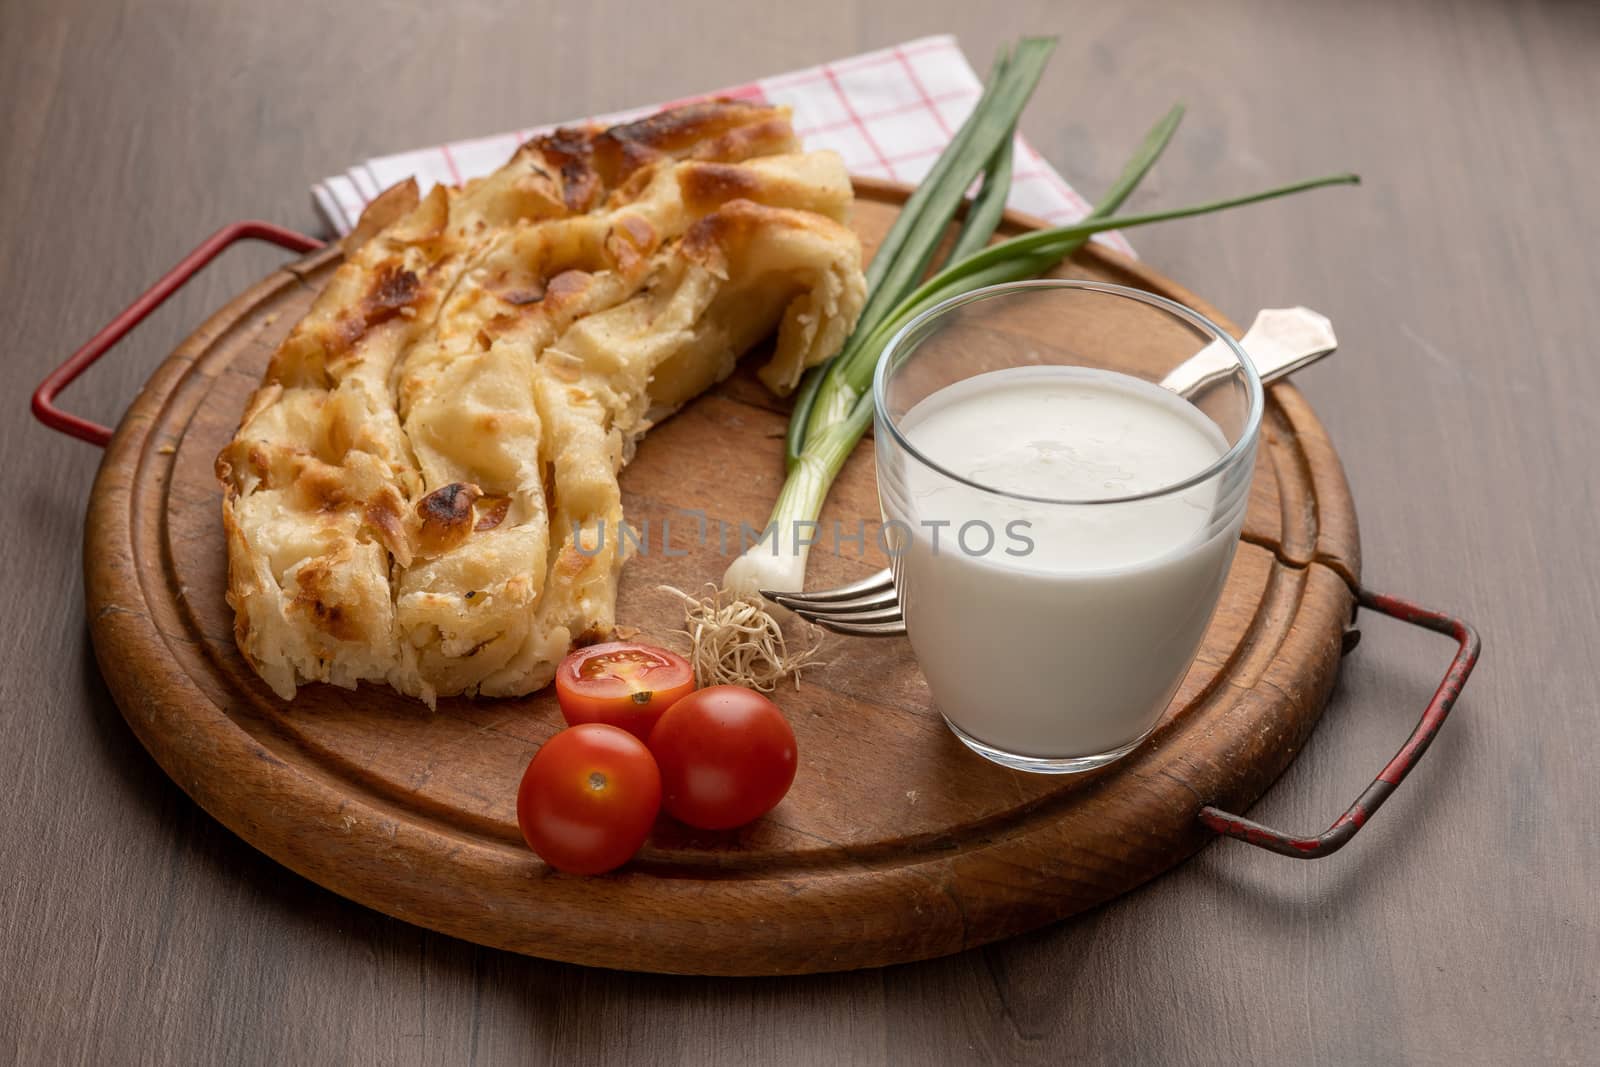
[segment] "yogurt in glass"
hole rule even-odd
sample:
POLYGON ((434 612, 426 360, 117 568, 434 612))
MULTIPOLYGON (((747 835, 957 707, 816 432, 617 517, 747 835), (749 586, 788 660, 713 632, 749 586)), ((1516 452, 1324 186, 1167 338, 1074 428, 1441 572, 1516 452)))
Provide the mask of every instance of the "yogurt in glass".
POLYGON ((880 409, 877 445, 880 498, 906 632, 938 708, 961 740, 990 759, 1024 769, 1060 772, 1092 769, 1131 751, 1155 726, 1189 669, 1219 598, 1242 526, 1255 441, 1254 425, 1237 441, 1195 404, 1151 381, 1102 367, 1033 362, 975 372, 901 401, 890 422, 880 409))

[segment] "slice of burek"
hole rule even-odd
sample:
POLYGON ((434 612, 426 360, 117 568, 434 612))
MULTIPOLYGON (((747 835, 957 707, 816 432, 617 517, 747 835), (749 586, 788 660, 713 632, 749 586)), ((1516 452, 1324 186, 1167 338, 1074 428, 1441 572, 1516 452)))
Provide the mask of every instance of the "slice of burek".
POLYGON ((776 330, 775 352, 759 375, 779 395, 842 345, 865 300, 860 244, 846 225, 852 188, 836 154, 801 152, 784 109, 723 101, 681 108, 609 130, 563 130, 528 142, 501 171, 461 189, 396 187, 369 207, 328 287, 277 351, 234 439, 218 457, 237 643, 262 678, 284 699, 305 682, 383 682, 428 702, 450 694, 521 695, 545 686, 571 645, 611 634, 623 557, 618 473, 646 429, 731 372, 739 356, 776 330))

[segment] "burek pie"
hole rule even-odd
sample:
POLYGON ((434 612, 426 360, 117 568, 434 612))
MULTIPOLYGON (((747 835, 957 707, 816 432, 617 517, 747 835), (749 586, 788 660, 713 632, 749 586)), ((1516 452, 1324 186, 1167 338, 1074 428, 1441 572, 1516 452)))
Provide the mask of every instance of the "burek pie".
POLYGON ((544 687, 570 646, 611 633, 624 541, 618 474, 647 428, 730 373, 740 355, 776 331, 775 350, 758 375, 777 394, 790 392, 804 371, 839 350, 865 300, 859 240, 844 223, 853 200, 848 175, 833 152, 802 152, 784 109, 717 100, 608 129, 565 129, 528 141, 497 173, 457 188, 396 185, 371 204, 345 244, 345 262, 275 353, 233 439, 217 457, 237 645, 261 677, 284 699, 305 682, 381 682, 429 702, 448 694, 520 695, 544 687))

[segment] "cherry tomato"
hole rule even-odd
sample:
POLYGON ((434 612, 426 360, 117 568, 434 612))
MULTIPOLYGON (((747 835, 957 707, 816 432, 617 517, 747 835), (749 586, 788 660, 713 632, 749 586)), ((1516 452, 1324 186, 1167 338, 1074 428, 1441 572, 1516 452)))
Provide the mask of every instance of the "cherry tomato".
POLYGON ((796 773, 796 744, 793 732, 777 706, 756 691, 736 686, 720 685, 699 690, 677 701, 663 714, 650 735, 649 746, 661 772, 664 808, 677 820, 701 829, 725 829, 749 823, 774 808, 786 794, 796 773))
POLYGON ((660 810, 661 780, 654 758, 642 742, 626 731, 607 725, 590 723, 567 728, 545 743, 530 762, 520 785, 517 803, 518 823, 529 846, 552 867, 574 874, 600 874, 626 863, 642 846, 660 810))
POLYGON ((569 725, 598 721, 624 729, 645 741, 662 713, 675 702, 694 690, 694 673, 688 661, 671 651, 637 643, 611 642, 573 650, 559 665, 555 680, 559 704, 569 725))

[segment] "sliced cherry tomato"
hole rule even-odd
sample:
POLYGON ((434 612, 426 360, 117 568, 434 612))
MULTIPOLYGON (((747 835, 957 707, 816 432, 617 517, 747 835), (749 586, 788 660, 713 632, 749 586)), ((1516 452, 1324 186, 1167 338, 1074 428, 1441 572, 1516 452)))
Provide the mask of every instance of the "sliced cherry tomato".
POLYGON ((619 727, 646 741, 659 716, 674 703, 695 689, 693 669, 683 657, 664 649, 638 643, 612 642, 576 649, 558 667, 555 682, 559 704, 569 725, 591 722, 600 722, 619 727))
POLYGON ((774 808, 784 798, 796 774, 797 754, 794 733, 775 704, 755 691, 736 686, 718 685, 694 692, 673 704, 660 718, 648 740, 662 776, 663 805, 674 818, 700 829, 725 829, 749 823, 774 808))
POLYGON ((603 724, 585 724, 563 730, 543 745, 529 764, 519 788, 517 807, 519 826, 529 846, 552 867, 574 874, 600 874, 620 866, 638 852, 660 812, 661 779, 652 755, 641 741, 623 730, 603 724))

